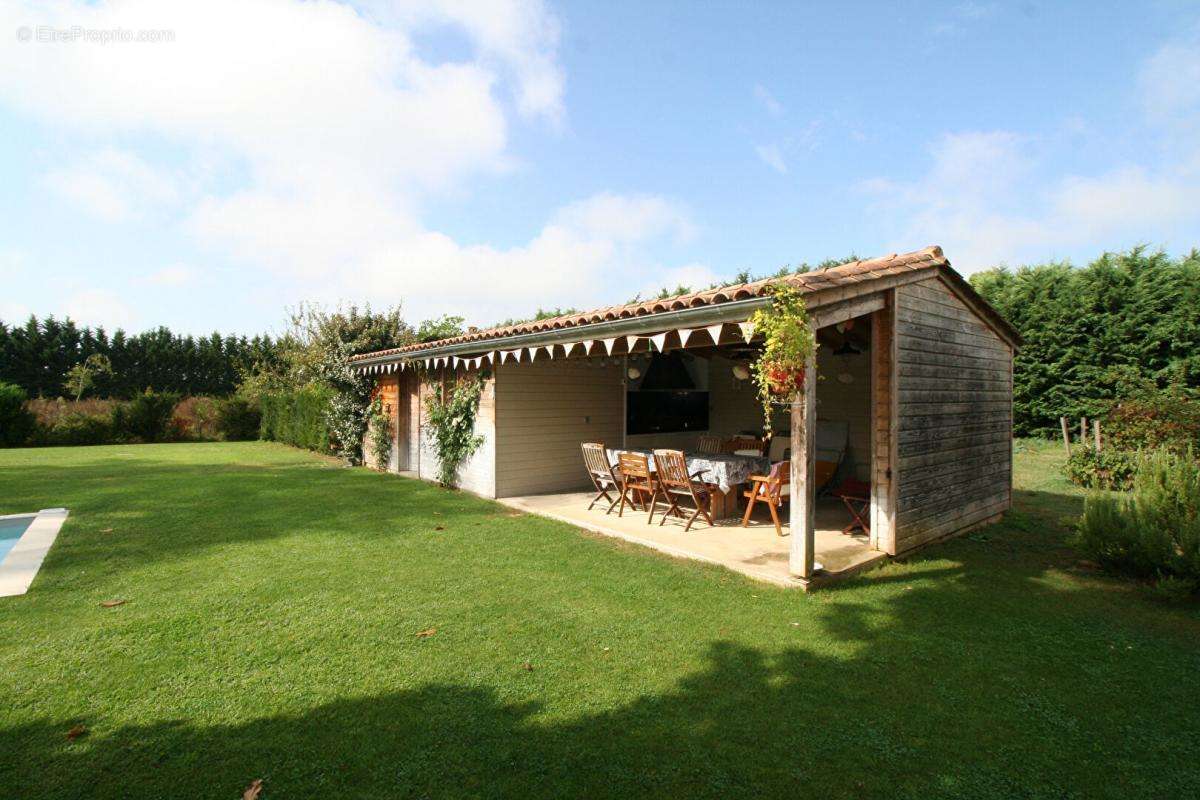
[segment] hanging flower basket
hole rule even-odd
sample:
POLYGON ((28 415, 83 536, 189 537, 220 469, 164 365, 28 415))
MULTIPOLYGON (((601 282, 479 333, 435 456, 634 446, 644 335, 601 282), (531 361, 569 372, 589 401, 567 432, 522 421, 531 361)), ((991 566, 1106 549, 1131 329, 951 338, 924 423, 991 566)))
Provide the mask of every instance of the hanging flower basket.
POLYGON ((776 397, 790 397, 803 390, 806 373, 805 367, 797 367, 780 363, 773 363, 764 366, 768 387, 771 394, 776 397))
POLYGON ((772 406, 777 403, 789 401, 804 392, 807 366, 817 346, 814 334, 810 325, 804 301, 797 288, 781 283, 772 289, 773 301, 770 307, 758 310, 749 321, 756 333, 761 333, 764 338, 763 351, 752 367, 764 414, 764 427, 768 434, 772 431, 772 406))

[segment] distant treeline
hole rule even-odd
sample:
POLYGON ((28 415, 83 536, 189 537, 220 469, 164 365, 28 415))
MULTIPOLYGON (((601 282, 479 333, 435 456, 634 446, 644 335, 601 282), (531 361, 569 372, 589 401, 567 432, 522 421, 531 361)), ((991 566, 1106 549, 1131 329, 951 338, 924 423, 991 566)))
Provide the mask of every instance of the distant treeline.
POLYGON ((1017 434, 1051 435, 1058 430, 1060 415, 1073 419, 1103 415, 1111 400, 1153 386, 1187 391, 1200 388, 1200 250, 1178 259, 1140 247, 1125 253, 1106 254, 1082 269, 1061 263, 984 271, 971 276, 972 285, 1023 335, 1024 343, 1014 362, 1014 421, 1017 434))
POLYGON ((187 395, 228 395, 237 387, 245 372, 256 364, 269 363, 276 358, 277 343, 267 336, 244 337, 223 336, 218 333, 199 337, 175 334, 163 327, 132 335, 118 329, 110 335, 102 328, 79 327, 70 320, 31 317, 24 325, 10 327, 0 320, 0 381, 19 385, 32 397, 54 397, 65 395, 64 383, 69 369, 94 354, 105 355, 112 364, 111 374, 98 374, 88 396, 130 398, 148 388, 187 395))

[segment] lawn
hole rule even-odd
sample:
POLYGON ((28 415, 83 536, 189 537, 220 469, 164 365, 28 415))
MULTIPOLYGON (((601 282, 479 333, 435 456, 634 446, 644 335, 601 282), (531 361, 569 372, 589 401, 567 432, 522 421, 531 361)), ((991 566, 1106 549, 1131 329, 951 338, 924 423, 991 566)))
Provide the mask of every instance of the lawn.
POLYGON ((26 798, 236 798, 256 778, 264 779, 262 797, 697 797, 1200 797, 1200 610, 1161 604, 1137 588, 1087 571, 1065 545, 1065 518, 1078 512, 1083 498, 1059 477, 1060 451, 1045 442, 1018 445, 1015 508, 1004 522, 810 596, 761 584, 715 567, 679 561, 427 484, 339 466, 320 457, 272 444, 188 444, 0 451, 0 514, 66 505, 73 513, 27 596, 0 599, 0 796, 26 798))

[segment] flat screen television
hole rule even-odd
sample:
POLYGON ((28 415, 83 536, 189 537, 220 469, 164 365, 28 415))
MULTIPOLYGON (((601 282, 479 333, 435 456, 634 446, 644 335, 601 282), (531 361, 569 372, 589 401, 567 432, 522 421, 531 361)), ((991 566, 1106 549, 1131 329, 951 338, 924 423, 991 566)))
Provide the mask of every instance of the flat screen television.
POLYGON ((709 426, 709 392, 690 391, 627 391, 626 419, 627 433, 631 435, 642 434, 693 431, 706 431, 709 426))

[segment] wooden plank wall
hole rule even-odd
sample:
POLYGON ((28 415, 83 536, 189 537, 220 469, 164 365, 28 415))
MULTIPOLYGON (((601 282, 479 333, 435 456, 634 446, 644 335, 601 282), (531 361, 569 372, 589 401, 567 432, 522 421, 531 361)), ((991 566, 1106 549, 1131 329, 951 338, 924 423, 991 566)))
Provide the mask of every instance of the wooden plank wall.
POLYGON ((897 432, 896 551, 900 553, 998 516, 1010 506, 1012 463, 1012 349, 939 279, 933 278, 896 289, 897 432))
POLYGON ((620 364, 602 364, 596 359, 559 360, 517 364, 504 364, 497 368, 496 387, 496 489, 498 498, 585 489, 590 485, 582 460, 580 444, 586 441, 600 441, 611 447, 620 446, 624 423, 622 368, 620 364))
POLYGON ((896 494, 892 466, 895 460, 894 440, 895 400, 893 389, 893 378, 895 358, 895 292, 889 292, 885 308, 873 314, 871 321, 871 387, 872 417, 871 536, 872 547, 892 555, 896 554, 895 527, 895 506, 896 494))

